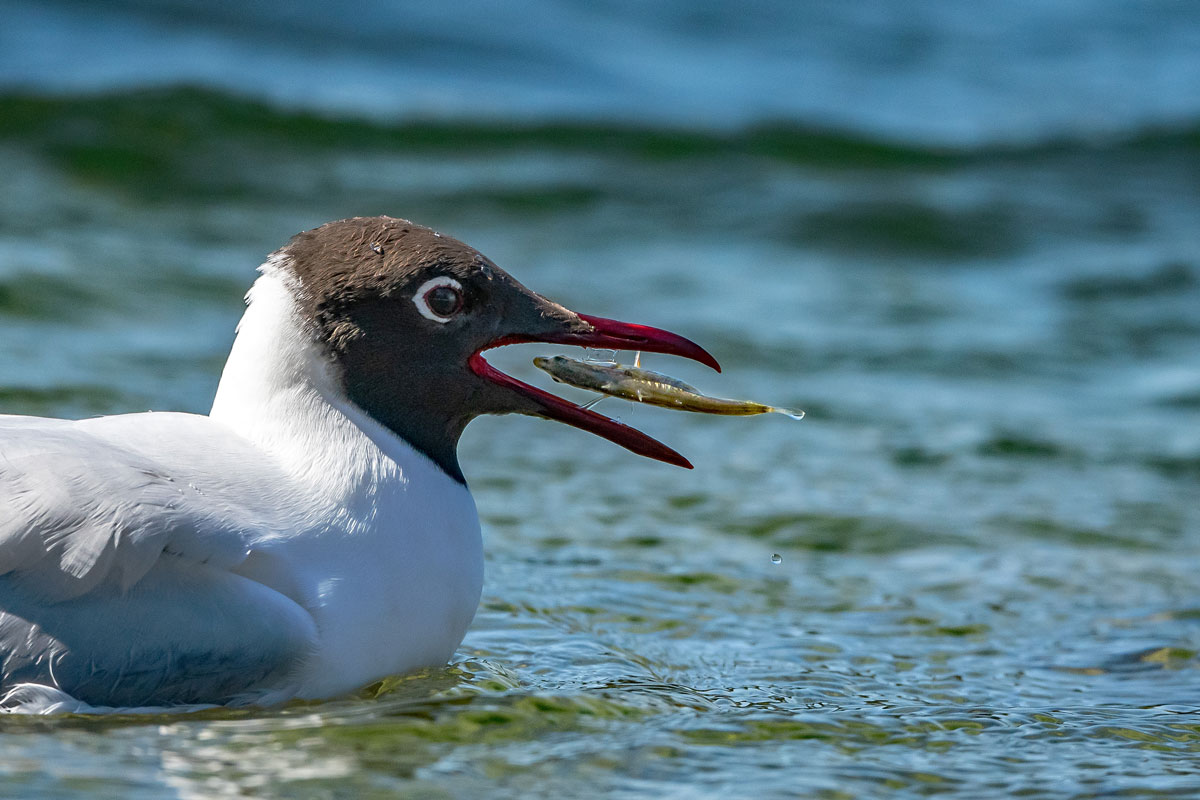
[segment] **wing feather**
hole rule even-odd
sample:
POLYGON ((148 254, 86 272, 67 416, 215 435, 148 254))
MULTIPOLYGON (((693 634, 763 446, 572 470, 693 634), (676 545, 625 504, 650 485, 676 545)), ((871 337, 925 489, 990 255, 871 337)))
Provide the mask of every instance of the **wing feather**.
POLYGON ((0 575, 13 573, 48 599, 63 600, 85 594, 109 579, 126 589, 135 584, 165 554, 230 568, 244 560, 252 540, 271 524, 270 514, 246 508, 226 497, 203 494, 191 483, 176 478, 165 464, 138 450, 91 433, 81 426, 43 425, 31 418, 30 425, 0 427, 0 575))
POLYGON ((54 687, 88 703, 109 706, 223 702, 280 685, 315 647, 316 631, 312 616, 296 600, 233 571, 254 548, 289 527, 287 481, 246 442, 207 417, 173 414, 139 414, 72 422, 23 417, 0 417, 0 691, 54 687))
POLYGON ((311 616, 292 600, 252 580, 205 565, 178 560, 159 562, 133 590, 124 593, 113 585, 102 586, 85 597, 47 604, 7 578, 0 576, 0 696, 29 685, 54 687, 83 702, 96 706, 129 707, 227 702, 285 682, 313 649, 317 633, 311 616))

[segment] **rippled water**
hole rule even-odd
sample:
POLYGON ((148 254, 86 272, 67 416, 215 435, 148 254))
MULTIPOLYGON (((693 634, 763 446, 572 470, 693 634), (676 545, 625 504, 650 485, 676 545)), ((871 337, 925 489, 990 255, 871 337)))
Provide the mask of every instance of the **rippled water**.
MULTIPOLYGON (((185 716, 0 720, 0 795, 19 797, 647 796, 1002 797, 1191 796, 1200 790, 1200 571, 1200 144, 1196 124, 1162 128, 1130 112, 1126 135, 951 146, 760 119, 731 127, 542 117, 501 120, 407 120, 279 110, 214 90, 122 90, 86 97, 11 90, 0 99, 0 410, 73 416, 150 409, 207 410, 255 264, 297 230, 356 213, 398 213, 469 241, 532 287, 578 310, 676 329, 708 346, 727 368, 720 376, 660 356, 646 362, 715 393, 807 409, 805 420, 703 418, 606 401, 600 408, 670 443, 697 464, 691 473, 644 460, 571 428, 521 417, 485 418, 468 428, 461 459, 484 521, 488 560, 484 602, 462 649, 448 669, 388 680, 354 698, 261 711, 214 711, 185 716)), ((495 353, 497 366, 548 386, 528 360, 546 350, 528 345, 495 353)))

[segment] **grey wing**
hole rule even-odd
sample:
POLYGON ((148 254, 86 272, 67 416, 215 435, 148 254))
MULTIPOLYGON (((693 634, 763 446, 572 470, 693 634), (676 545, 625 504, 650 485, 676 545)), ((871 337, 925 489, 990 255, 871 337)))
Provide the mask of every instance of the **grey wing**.
POLYGON ((92 704, 118 705, 224 701, 289 671, 305 654, 314 634, 311 617, 289 598, 229 571, 245 559, 257 533, 254 512, 196 489, 153 458, 82 429, 82 425, 9 416, 0 423, 0 687, 25 682, 50 684, 92 704))
POLYGON ((0 429, 0 575, 14 573, 47 599, 60 600, 82 595, 110 579, 127 589, 139 580, 164 553, 231 567, 245 558, 250 538, 245 514, 218 499, 204 496, 184 482, 176 481, 167 468, 150 459, 72 427, 33 425, 0 429))
POLYGON ((92 706, 128 707, 227 702, 268 689, 279 689, 310 651, 317 632, 311 616, 296 603, 262 584, 211 566, 174 559, 162 561, 127 592, 111 583, 69 601, 47 602, 7 576, 0 578, 0 687, 6 692, 22 684, 50 685, 92 706))

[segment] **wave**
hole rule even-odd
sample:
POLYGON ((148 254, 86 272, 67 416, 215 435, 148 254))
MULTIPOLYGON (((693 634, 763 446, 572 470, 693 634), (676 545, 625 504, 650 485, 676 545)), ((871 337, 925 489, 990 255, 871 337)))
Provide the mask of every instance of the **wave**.
POLYGON ((1060 137, 1038 141, 962 146, 935 145, 890 139, 834 128, 789 121, 755 124, 731 131, 591 119, 410 118, 386 120, 324 114, 280 107, 246 97, 191 85, 90 94, 59 95, 17 91, 0 92, 0 141, 26 142, 75 159, 86 170, 89 146, 104 146, 102 165, 123 169, 152 170, 165 153, 216 140, 237 141, 243 146, 268 148, 349 149, 420 151, 499 151, 525 149, 609 153, 650 160, 673 160, 695 158, 755 157, 811 167, 867 169, 941 168, 1074 155, 1180 154, 1200 151, 1200 119, 1098 137, 1060 137))

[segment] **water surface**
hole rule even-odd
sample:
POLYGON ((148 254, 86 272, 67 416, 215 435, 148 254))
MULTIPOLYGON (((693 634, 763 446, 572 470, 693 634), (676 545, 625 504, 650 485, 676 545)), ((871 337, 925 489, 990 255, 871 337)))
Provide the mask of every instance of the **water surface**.
MULTIPOLYGON (((453 68, 429 53, 394 56, 360 24, 333 24, 329 55, 358 80, 391 64, 397 75, 441 75, 443 110, 394 85, 365 103, 313 77, 317 96, 293 97, 303 80, 240 81, 256 67, 242 38, 214 34, 248 22, 220 4, 182 23, 153 3, 123 3, 106 10, 67 3, 22 7, 17 22, 83 47, 93 15, 122 43, 176 52, 156 82, 111 53, 77 75, 0 46, 5 85, 0 104, 0 406, 5 412, 74 416, 154 409, 207 410, 255 265, 294 232, 349 214, 401 214, 471 242, 531 287, 581 311, 676 329, 708 346, 727 368, 722 376, 661 356, 645 362, 712 393, 807 409, 807 418, 710 419, 606 401, 600 408, 672 444, 698 466, 691 473, 640 459, 577 430, 529 418, 481 419, 468 429, 461 456, 484 522, 488 559, 484 602, 463 647, 447 669, 389 680, 354 697, 269 711, 217 711, 182 717, 2 721, 0 795, 16 797, 557 797, 573 795, 696 797, 1183 797, 1197 792, 1200 503, 1200 134, 1191 16, 1152 3, 1132 21, 1114 3, 1048 21, 1116 55, 979 30, 975 77, 944 66, 969 52, 971 21, 946 10, 901 22, 823 7, 827 44, 795 54, 780 29, 697 15, 689 28, 623 7, 659 51, 612 33, 630 49, 567 48, 556 35, 588 15, 569 4, 514 45, 507 69, 497 44, 453 68), (725 67, 746 66, 706 95, 706 72, 639 68, 636 54, 693 52, 695 41, 721 43, 725 67), (954 120, 888 95, 896 80, 933 104, 964 97, 954 120), (477 73, 504 86, 489 114, 473 114, 477 73), (555 95, 539 79, 542 62, 559 64, 576 92, 555 95), (878 63, 849 57, 867 41, 899 48, 878 63), (773 69, 811 79, 789 94, 764 77, 773 69), (1054 63, 1065 100, 1056 104, 1037 91, 1054 63), (207 40, 229 42, 226 60, 186 55, 207 40), (828 75, 875 90, 851 104, 828 75), (928 47, 895 45, 897 25, 928 47), (738 96, 727 115, 706 103, 738 96)), ((273 46, 256 57, 279 67, 305 60, 312 23, 290 21, 295 47, 273 46)), ((549 387, 528 360, 546 349, 521 346, 492 357, 502 368, 549 387)), ((473 44, 512 40, 481 25, 457 33, 473 44)))

